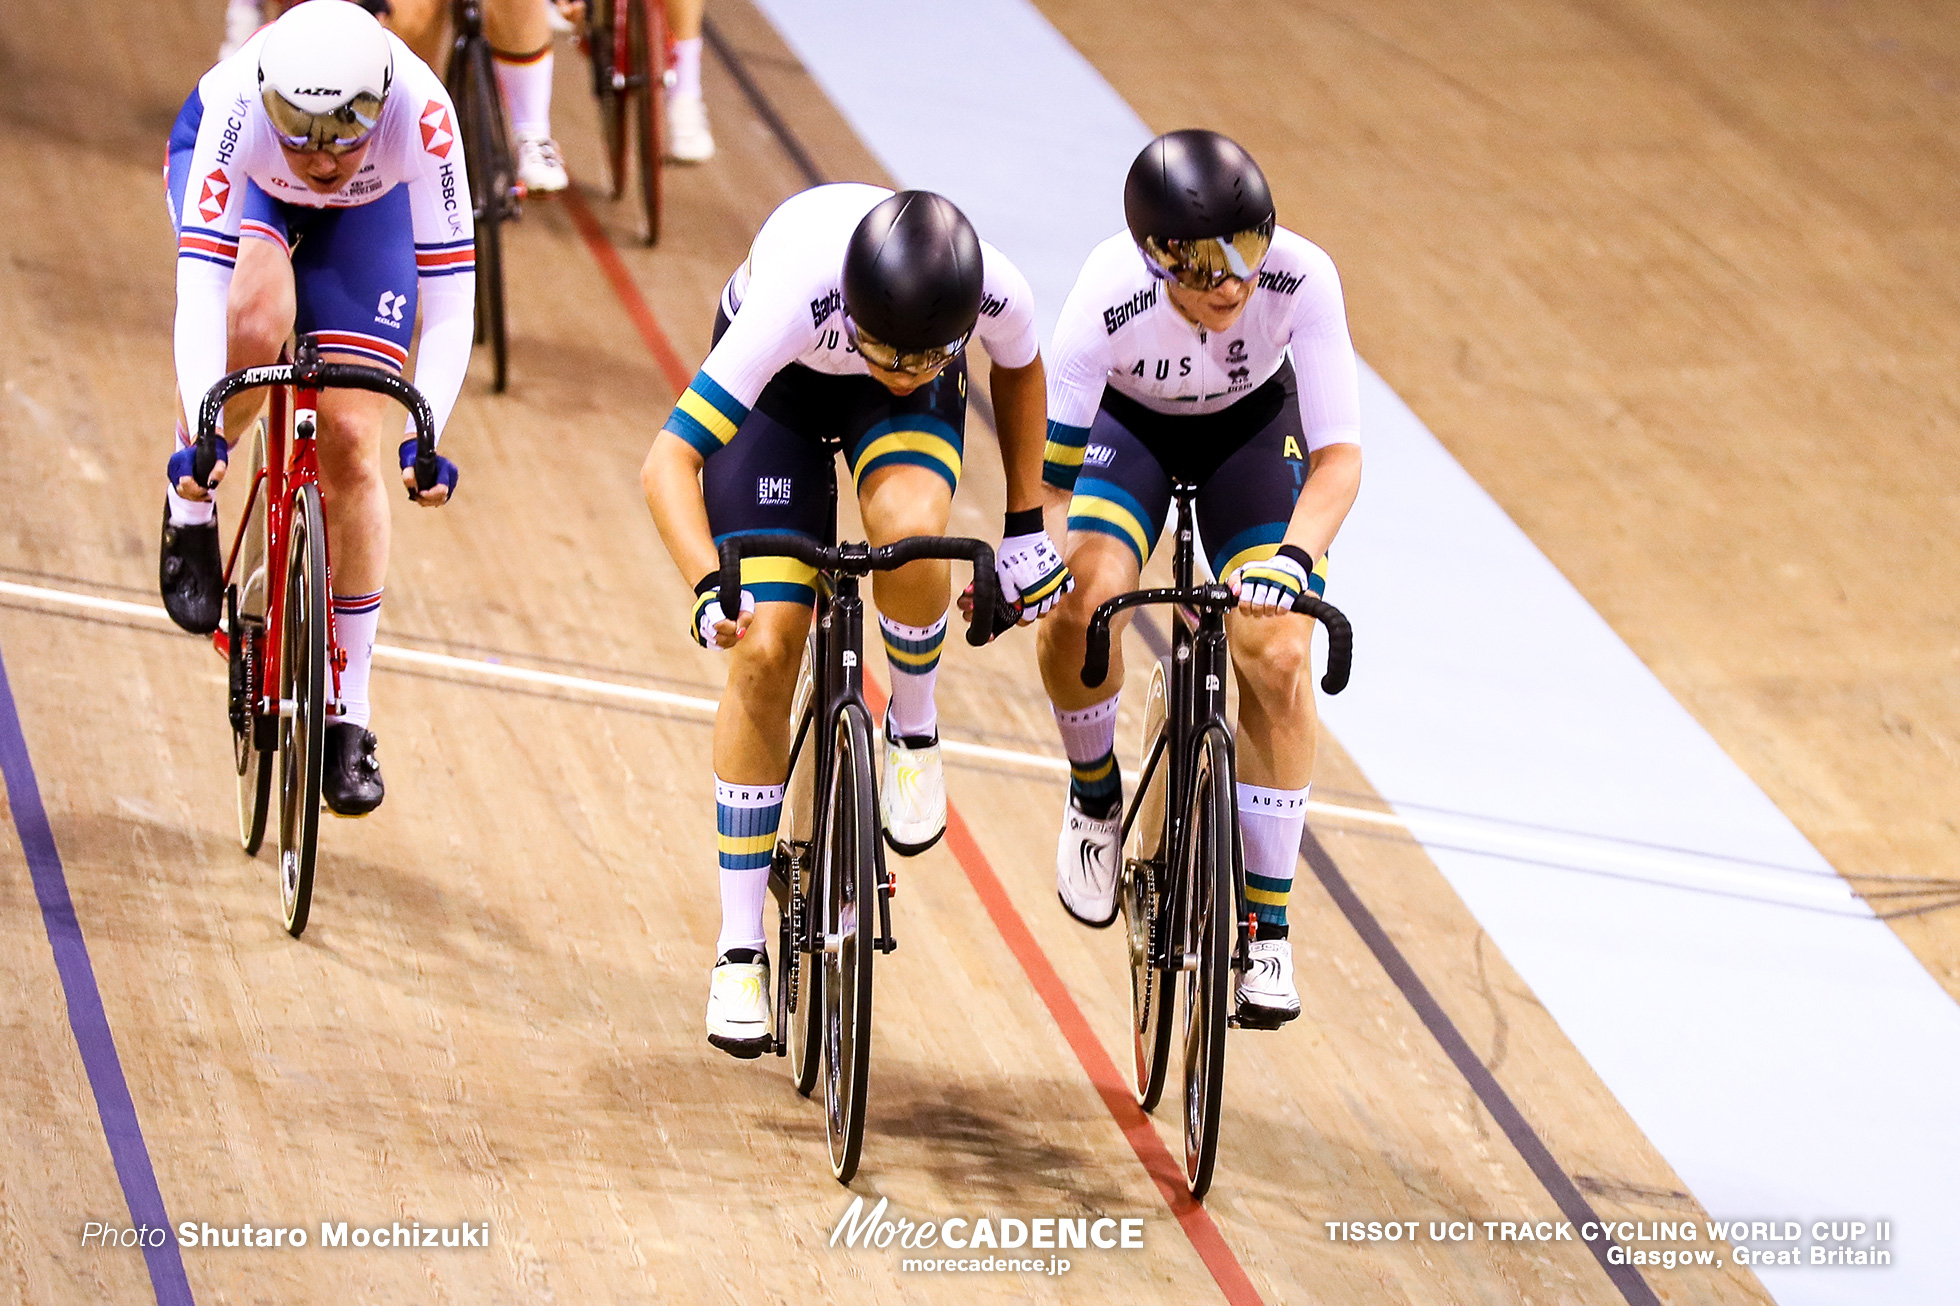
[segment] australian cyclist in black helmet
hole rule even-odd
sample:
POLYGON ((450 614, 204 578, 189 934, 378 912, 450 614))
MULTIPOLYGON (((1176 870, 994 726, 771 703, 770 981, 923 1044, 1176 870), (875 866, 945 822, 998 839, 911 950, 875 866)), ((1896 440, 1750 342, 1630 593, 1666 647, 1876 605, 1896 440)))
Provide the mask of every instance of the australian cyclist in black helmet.
MULTIPOLYGON (((1304 590, 1324 590, 1327 551, 1356 495, 1360 473, 1358 377, 1338 278, 1330 257, 1304 238, 1278 225, 1267 180, 1243 147, 1215 132, 1189 129, 1158 137, 1136 158, 1124 187, 1127 227, 1093 251, 1062 311, 1053 343, 1044 481, 1068 507, 1065 557, 1079 584, 1040 632, 1041 664, 1072 770, 1057 858, 1058 892, 1069 914, 1096 927, 1113 922, 1122 784, 1113 749, 1117 696, 1081 684, 1085 624, 1099 602, 1133 588, 1165 525, 1173 478, 1198 485, 1197 514, 1208 568, 1241 595, 1228 626, 1239 693, 1239 802, 1250 900, 1258 919, 1250 966, 1240 980, 1237 1015, 1244 1026, 1273 1027, 1299 1014, 1285 915, 1313 766, 1316 726, 1306 618, 1274 619, 1304 590)), ((1122 685, 1115 665, 1106 685, 1122 685)))
MULTIPOLYGON (((871 543, 944 533, 962 468, 968 343, 976 335, 986 349, 1007 482, 1007 522, 998 562, 1004 591, 1020 598, 1027 621, 1049 611, 1071 581, 1040 521, 1045 381, 1027 281, 1001 253, 981 240, 955 205, 935 194, 839 183, 792 196, 769 218, 723 292, 712 351, 656 438, 641 474, 650 509, 683 578, 696 589, 690 631, 703 646, 730 650, 735 662, 714 737, 722 920, 707 1016, 710 1043, 739 1056, 758 1056, 769 1040, 768 964, 761 919, 768 867, 787 772, 791 699, 815 597, 810 569, 785 559, 749 559, 744 567, 741 612, 722 613, 715 591, 718 539, 731 533, 788 530, 822 538, 828 530, 832 455, 826 441, 841 438, 871 543)), ((949 564, 933 561, 878 575, 872 585, 892 677, 881 788, 885 837, 903 855, 924 851, 944 833, 946 808, 933 691, 949 600, 949 564)))

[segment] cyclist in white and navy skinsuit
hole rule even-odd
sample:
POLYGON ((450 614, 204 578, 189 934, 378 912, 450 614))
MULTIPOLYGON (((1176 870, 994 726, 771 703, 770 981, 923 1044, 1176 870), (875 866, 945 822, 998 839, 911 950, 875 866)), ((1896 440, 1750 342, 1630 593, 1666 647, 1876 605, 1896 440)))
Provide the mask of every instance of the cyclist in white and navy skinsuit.
MULTIPOLYGON (((166 169, 167 196, 177 236, 175 354, 180 404, 176 451, 169 460, 160 570, 164 604, 177 624, 200 634, 218 625, 222 572, 211 488, 194 480, 190 430, 206 391, 229 369, 273 363, 294 331, 315 336, 325 359, 403 371, 421 319, 415 379, 440 430, 456 400, 469 360, 473 334, 474 256, 472 207, 453 107, 439 78, 358 4, 316 0, 295 7, 202 77, 171 130, 166 169)), ((340 710, 327 727, 323 787, 329 809, 342 816, 362 816, 382 801, 383 787, 369 724, 369 668, 388 555, 390 477, 380 472, 378 447, 390 400, 362 391, 330 390, 320 398, 318 461, 333 562, 334 630, 346 663, 339 676, 340 710)), ((256 391, 229 404, 222 435, 237 444, 264 398, 256 391)), ((454 465, 439 455, 439 485, 415 497, 427 507, 445 502, 457 481, 454 465)), ((398 451, 402 479, 411 485, 412 439, 398 451)))
POLYGON ((1357 371, 1338 276, 1326 252, 1277 224, 1265 178, 1242 148, 1214 132, 1186 131, 1160 137, 1138 157, 1125 186, 1129 229, 1096 247, 1063 308, 1052 350, 1044 481, 1068 497, 1066 559, 1079 584, 1040 632, 1041 663, 1073 772, 1057 856, 1057 891, 1070 914, 1096 927, 1113 922, 1122 785, 1113 747, 1122 642, 1112 640, 1112 673, 1104 687, 1084 688, 1080 678, 1087 621, 1098 603, 1133 588, 1166 523, 1174 481, 1197 485, 1196 512, 1205 561, 1241 598, 1227 625, 1240 693, 1238 798, 1257 935, 1238 997, 1241 1024, 1272 1027, 1298 1014, 1284 915, 1312 771, 1315 728, 1308 619, 1275 620, 1302 591, 1324 591, 1327 550, 1353 501, 1360 471, 1357 371))

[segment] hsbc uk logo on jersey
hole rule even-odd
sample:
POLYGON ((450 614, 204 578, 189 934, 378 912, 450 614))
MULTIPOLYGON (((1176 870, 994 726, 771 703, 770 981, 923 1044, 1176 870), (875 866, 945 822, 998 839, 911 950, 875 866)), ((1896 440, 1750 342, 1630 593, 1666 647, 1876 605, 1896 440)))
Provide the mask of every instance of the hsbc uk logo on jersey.
POLYGON ((757 506, 788 506, 791 502, 793 477, 758 477, 757 482, 757 506))
POLYGON ((440 159, 447 159, 455 139, 449 109, 440 102, 432 100, 426 103, 419 120, 422 141, 425 151, 440 159))
POLYGON ((197 207, 200 215, 206 223, 215 223, 221 218, 227 208, 231 184, 224 169, 215 169, 203 180, 197 207))

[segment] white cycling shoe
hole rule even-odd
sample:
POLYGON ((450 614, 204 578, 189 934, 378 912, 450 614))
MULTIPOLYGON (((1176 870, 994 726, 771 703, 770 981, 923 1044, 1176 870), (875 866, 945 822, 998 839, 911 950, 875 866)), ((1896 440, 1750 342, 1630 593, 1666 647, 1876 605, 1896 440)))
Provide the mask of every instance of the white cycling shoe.
POLYGON ((225 18, 225 36, 218 55, 220 61, 231 58, 266 22, 259 0, 228 0, 225 18))
POLYGON ((883 829, 888 845, 901 856, 915 856, 929 849, 944 835, 947 819, 947 803, 941 748, 937 737, 894 737, 888 717, 885 724, 880 800, 883 829))
POLYGON ((1301 1005, 1295 981, 1290 938, 1255 940, 1249 945, 1247 969, 1239 977, 1235 1018, 1241 1027, 1253 1029, 1275 1029, 1300 1015, 1301 1005))
POLYGON ((754 949, 732 948, 718 958, 712 971, 706 1021, 709 1044, 741 1059, 755 1059, 772 1047, 769 962, 766 953, 754 949))
POLYGON ((715 155, 715 142, 709 127, 703 98, 699 95, 676 95, 668 95, 666 102, 667 140, 667 157, 678 162, 704 162, 715 155))
POLYGON ((517 134, 515 141, 516 166, 519 179, 528 193, 551 193, 565 190, 570 183, 557 142, 546 134, 529 132, 517 134))
POLYGON ((1076 920, 1095 929, 1111 926, 1117 915, 1115 900, 1119 866, 1121 811, 1105 819, 1090 817, 1079 808, 1071 791, 1065 810, 1057 852, 1057 893, 1066 911, 1076 920))

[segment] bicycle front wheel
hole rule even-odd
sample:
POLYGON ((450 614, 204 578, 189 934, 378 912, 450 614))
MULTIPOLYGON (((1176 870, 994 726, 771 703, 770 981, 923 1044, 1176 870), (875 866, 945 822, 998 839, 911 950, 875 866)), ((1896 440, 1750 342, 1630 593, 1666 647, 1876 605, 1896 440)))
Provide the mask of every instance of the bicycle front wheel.
POLYGON ((626 90, 627 64, 620 56, 624 45, 619 3, 633 0, 588 0, 586 42, 607 164, 609 198, 616 201, 624 194, 629 100, 626 90))
POLYGON ((513 157, 504 124, 488 41, 474 40, 463 45, 452 60, 451 96, 462 119, 461 132, 475 217, 476 342, 489 344, 492 352, 493 390, 500 393, 506 389, 508 365, 505 288, 502 264, 501 228, 507 216, 515 177, 513 157))
POLYGON ((667 65, 667 38, 663 0, 620 0, 627 8, 628 53, 631 61, 628 82, 631 89, 629 115, 636 138, 640 195, 645 217, 645 244, 656 245, 660 237, 663 199, 663 163, 665 151, 665 84, 667 65))
POLYGON ((1180 973, 1184 1042, 1184 1129, 1186 1178, 1193 1198, 1202 1200, 1211 1185, 1217 1156, 1224 1081, 1225 1041, 1232 986, 1232 945, 1236 936, 1234 871, 1235 781, 1230 741, 1223 726, 1213 724, 1198 739, 1187 818, 1182 878, 1189 905, 1187 939, 1197 965, 1180 973))
POLYGON ((815 777, 823 745, 813 721, 813 668, 816 662, 816 636, 810 636, 792 707, 795 739, 771 877, 771 892, 777 904, 777 1008, 796 1091, 807 1098, 814 1090, 822 1065, 823 1023, 821 931, 813 926, 823 918, 816 894, 815 777))
POLYGON ((1169 665, 1167 658, 1156 665, 1145 707, 1143 748, 1137 776, 1150 775, 1147 785, 1140 797, 1118 892, 1124 918, 1130 978, 1135 1090, 1140 1105, 1149 1112, 1159 1104, 1166 1083, 1173 1029, 1171 973, 1157 967, 1152 957, 1170 921, 1166 845, 1169 758, 1159 755, 1154 771, 1149 766, 1166 730, 1169 665))
POLYGON ((328 619, 326 536, 318 488, 307 483, 294 495, 289 522, 279 689, 280 705, 278 744, 280 790, 279 865, 284 927, 297 938, 306 928, 314 885, 320 813, 325 719, 327 707, 328 619))
POLYGON ((877 862, 882 846, 871 758, 872 723, 863 707, 852 702, 838 713, 831 742, 833 750, 818 862, 818 887, 822 909, 822 1007, 826 1122, 833 1173, 841 1183, 849 1183, 857 1171, 862 1149, 870 1053, 873 959, 875 955, 877 862))
POLYGON ((237 558, 229 580, 227 614, 237 808, 241 847, 248 856, 256 856, 262 846, 271 800, 273 724, 256 710, 264 695, 265 623, 267 606, 266 489, 260 478, 266 459, 265 424, 256 422, 251 452, 248 500, 240 530, 237 558))

